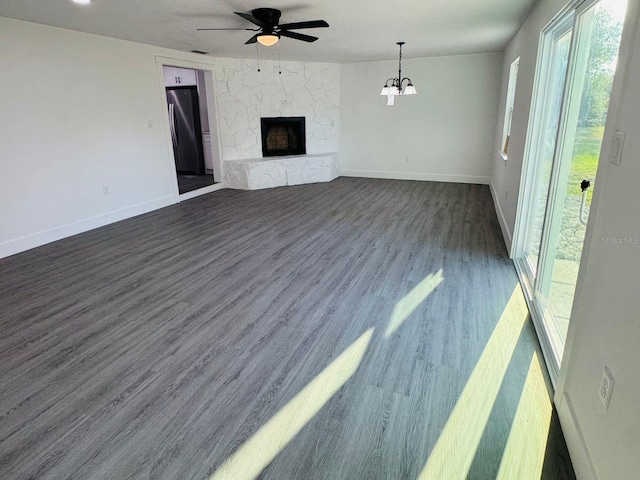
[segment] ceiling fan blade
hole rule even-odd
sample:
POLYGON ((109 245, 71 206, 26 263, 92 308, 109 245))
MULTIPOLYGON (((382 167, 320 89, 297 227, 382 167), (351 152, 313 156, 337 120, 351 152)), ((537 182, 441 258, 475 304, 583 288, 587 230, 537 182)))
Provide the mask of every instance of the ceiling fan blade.
POLYGON ((307 42, 313 42, 319 39, 318 38, 318 37, 311 36, 295 32, 291 32, 285 30, 278 33, 282 36, 287 37, 307 42))
POLYGON ((255 18, 251 15, 246 13, 240 12, 233 12, 237 15, 238 15, 248 21, 260 27, 263 27, 264 25, 263 23, 255 18))
POLYGON ((253 44, 257 42, 258 34, 256 34, 248 40, 245 44, 253 44))
POLYGON ((198 28, 197 31, 230 31, 234 30, 251 31, 257 31, 260 29, 240 28, 198 28))
POLYGON ((299 29, 314 28, 329 27, 329 25, 326 21, 322 20, 316 20, 312 21, 297 22, 278 25, 281 30, 292 30, 299 29))

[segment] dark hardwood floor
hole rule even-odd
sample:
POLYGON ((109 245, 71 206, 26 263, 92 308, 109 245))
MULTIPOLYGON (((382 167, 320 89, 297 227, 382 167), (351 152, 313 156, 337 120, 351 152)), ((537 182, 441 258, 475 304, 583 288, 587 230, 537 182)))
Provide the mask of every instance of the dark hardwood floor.
POLYGON ((488 186, 342 178, 333 182, 250 192, 224 190, 0 260, 0 479, 245 479, 286 479, 547 478, 574 478, 556 416, 545 417, 549 399, 545 379, 530 382, 533 360, 542 358, 531 322, 523 316, 517 278, 502 241, 488 186), (525 460, 540 466, 522 470, 525 460))

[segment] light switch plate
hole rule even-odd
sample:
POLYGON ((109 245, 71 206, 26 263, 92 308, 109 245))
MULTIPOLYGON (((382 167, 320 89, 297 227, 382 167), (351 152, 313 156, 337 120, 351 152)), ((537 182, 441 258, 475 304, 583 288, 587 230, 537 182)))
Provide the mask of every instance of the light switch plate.
POLYGON ((613 165, 620 166, 622 158, 625 139, 626 134, 623 132, 617 131, 614 138, 613 143, 611 154, 611 162, 613 165))

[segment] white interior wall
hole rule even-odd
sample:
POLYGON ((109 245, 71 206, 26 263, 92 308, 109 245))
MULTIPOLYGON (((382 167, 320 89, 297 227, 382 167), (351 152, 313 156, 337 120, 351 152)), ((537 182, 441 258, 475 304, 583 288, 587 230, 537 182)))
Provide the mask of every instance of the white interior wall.
MULTIPOLYGON (((212 148, 212 141, 209 122, 208 97, 206 83, 205 72, 200 70, 196 70, 199 106, 204 156, 205 167, 208 172, 213 172, 217 162, 214 162, 212 148)), ((219 158, 219 149, 217 149, 218 156, 219 158)), ((214 177, 215 181, 219 180, 214 177)))
POLYGON ((202 132, 204 134, 210 134, 209 119, 207 100, 207 93, 205 77, 205 72, 200 70, 196 70, 197 82, 199 106, 200 110, 201 126, 202 132))
POLYGON ((503 64, 501 68, 501 79, 502 87, 500 96, 498 121, 491 153, 491 187, 499 219, 508 249, 510 252, 514 228, 528 123, 532 98, 540 32, 563 7, 567 4, 569 0, 541 0, 536 5, 523 25, 505 51, 503 64), (499 152, 502 148, 502 137, 509 71, 512 62, 520 56, 512 121, 508 160, 504 161, 499 152))
POLYGON ((490 53, 415 59, 403 59, 403 76, 410 77, 418 91, 418 95, 396 98, 394 106, 386 107, 386 97, 378 95, 386 79, 398 74, 398 61, 373 62, 343 65, 341 79, 341 167, 343 175, 370 177, 483 183, 488 183, 491 163, 490 159, 497 119, 503 57, 502 53, 490 53))
MULTIPOLYGON (((237 125, 240 110, 250 111, 251 102, 265 98, 284 97, 258 110, 264 117, 290 113, 307 116, 312 137, 313 154, 338 151, 339 105, 339 65, 283 62, 283 75, 276 74, 274 61, 263 61, 263 74, 242 76, 249 67, 248 61, 208 57, 19 21, 0 17, 0 62, 3 78, 10 79, 9 87, 0 89, 0 169, 0 258, 78 233, 174 203, 179 201, 166 115, 166 104, 161 64, 209 70, 206 88, 217 95, 208 100, 208 106, 217 116, 211 127, 215 149, 219 149, 218 132, 226 144, 227 157, 254 158, 254 150, 230 150, 229 126, 237 125), (304 102, 307 94, 312 97, 303 113, 297 113, 293 108, 304 102), (327 76, 332 76, 331 93, 323 102, 315 99, 329 89, 327 76), (320 78, 313 77, 318 70, 331 73, 320 78), (104 185, 109 185, 110 195, 103 194, 104 185)), ((222 178, 222 170, 217 171, 214 164, 215 177, 222 178)), ((234 143, 240 130, 232 132, 234 143)))
MULTIPOLYGON (((638 0, 630 0, 630 8, 621 48, 621 58, 632 51, 632 58, 623 63, 627 75, 616 78, 603 146, 603 156, 599 168, 566 347, 555 398, 557 408, 578 478, 611 479, 636 478, 640 465, 640 387, 638 380, 640 333, 640 301, 637 294, 640 281, 640 218, 633 195, 640 172, 640 94, 636 86, 640 83, 640 37, 638 0), (609 410, 605 410, 600 403, 597 392, 604 365, 611 370, 615 382, 609 410), (627 133, 622 165, 616 168, 607 161, 616 129, 627 133)), ((567 3, 563 0, 541 0, 505 52, 499 122, 493 152, 492 189, 506 239, 510 242, 514 227, 540 31, 567 3), (521 56, 508 161, 504 162, 498 155, 505 102, 509 65, 517 56, 521 56)))
POLYGON ((0 257, 112 221, 172 203, 174 192, 163 122, 164 108, 159 99, 164 87, 155 62, 155 49, 147 46, 0 18, 0 61, 3 79, 12 79, 0 91, 0 130, 2 137, 0 144, 0 202, 2 218, 0 225, 0 257), (109 185, 111 194, 103 195, 103 185, 109 185))

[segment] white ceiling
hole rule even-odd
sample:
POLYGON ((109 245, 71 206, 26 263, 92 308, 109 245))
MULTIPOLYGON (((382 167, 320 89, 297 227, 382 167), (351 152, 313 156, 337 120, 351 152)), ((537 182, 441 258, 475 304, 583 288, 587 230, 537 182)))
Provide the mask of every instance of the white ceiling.
MULTIPOLYGON (((282 59, 347 63, 397 58, 397 41, 407 42, 403 50, 404 58, 501 51, 516 32, 536 0, 266 0, 115 0, 93 0, 89 6, 76 5, 69 0, 1 0, 0 15, 28 21, 185 51, 204 50, 221 57, 255 57, 256 46, 243 44, 254 33, 247 31, 196 32, 197 27, 249 27, 253 26, 236 15, 234 11, 248 12, 253 8, 270 7, 282 10, 281 23, 321 19, 327 20, 331 27, 299 31, 321 37, 314 43, 310 44, 286 38, 280 41, 282 59)), ((260 58, 278 58, 277 47, 261 47, 260 58)))

